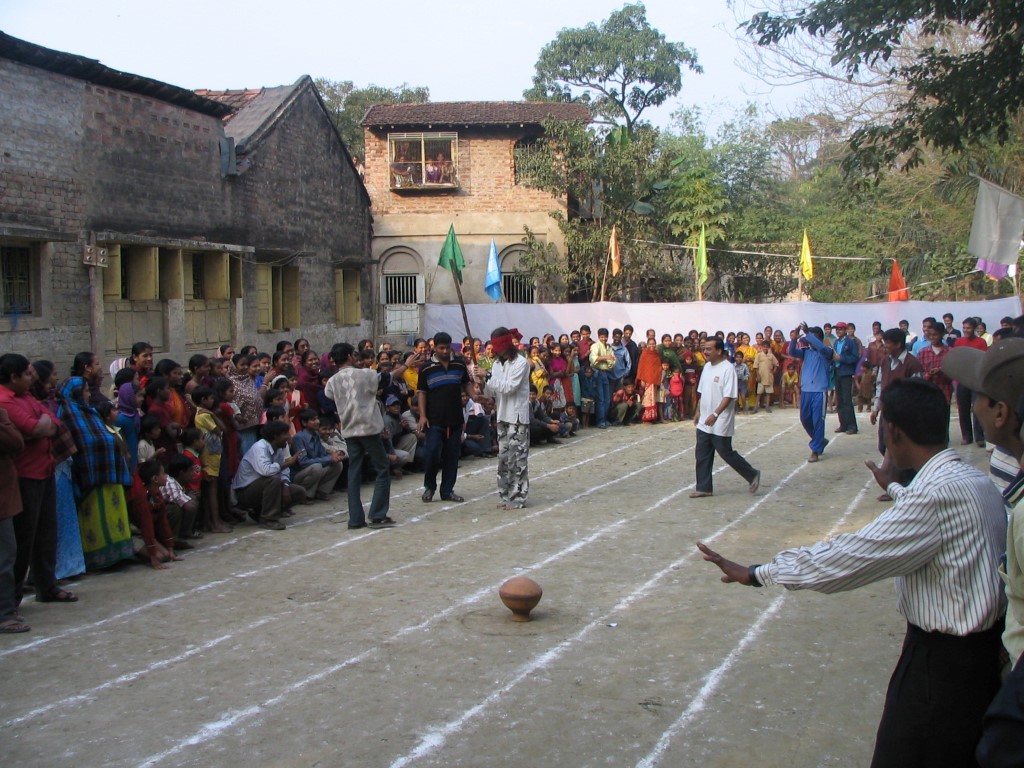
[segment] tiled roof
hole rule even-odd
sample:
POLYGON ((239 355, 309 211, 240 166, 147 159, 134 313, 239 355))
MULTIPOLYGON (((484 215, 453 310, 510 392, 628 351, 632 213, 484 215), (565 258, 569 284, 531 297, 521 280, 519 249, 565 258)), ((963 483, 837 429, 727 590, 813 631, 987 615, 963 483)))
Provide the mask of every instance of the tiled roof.
POLYGON ((312 87, 312 82, 308 76, 302 76, 294 85, 252 89, 218 91, 202 90, 195 92, 204 97, 231 107, 232 113, 224 118, 225 135, 234 138, 239 152, 245 152, 251 143, 257 142, 283 113, 294 98, 306 87, 312 87))
POLYGON ((439 102, 435 103, 419 103, 379 104, 369 108, 362 121, 363 127, 406 126, 485 126, 539 124, 550 118, 569 121, 589 122, 591 118, 590 110, 583 104, 562 102, 439 102))

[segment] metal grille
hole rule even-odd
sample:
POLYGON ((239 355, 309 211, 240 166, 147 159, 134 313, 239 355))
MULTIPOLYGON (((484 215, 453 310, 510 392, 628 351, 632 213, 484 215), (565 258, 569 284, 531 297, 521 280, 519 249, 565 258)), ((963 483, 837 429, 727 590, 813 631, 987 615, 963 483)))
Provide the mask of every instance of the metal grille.
POLYGON ((192 254, 192 282, 193 298, 197 300, 201 300, 205 299, 204 284, 204 264, 202 254, 192 254))
POLYGON ((388 305, 417 304, 417 288, 416 275, 384 275, 384 304, 388 305))
POLYGON ((0 250, 0 273, 2 281, 3 315, 23 315, 32 314, 32 252, 30 247, 2 246, 0 250))
POLYGON ((458 186, 458 133, 447 132, 443 133, 389 133, 389 152, 391 188, 418 188, 434 186, 458 186))
POLYGON ((535 303, 535 286, 532 280, 526 275, 514 273, 506 273, 502 275, 502 288, 505 301, 509 303, 518 303, 531 304, 535 303))

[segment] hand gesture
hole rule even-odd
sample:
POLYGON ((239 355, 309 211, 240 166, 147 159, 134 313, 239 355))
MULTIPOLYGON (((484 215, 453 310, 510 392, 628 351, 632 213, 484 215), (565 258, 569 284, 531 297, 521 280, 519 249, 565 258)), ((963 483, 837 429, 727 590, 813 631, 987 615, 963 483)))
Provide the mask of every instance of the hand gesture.
POLYGON ((874 461, 866 459, 865 464, 872 473, 876 481, 883 490, 886 490, 891 483, 898 481, 898 470, 888 454, 885 457, 881 466, 876 465, 874 461))
POLYGON ((722 583, 738 583, 750 586, 751 581, 748 567, 727 559, 701 542, 697 542, 696 546, 703 555, 703 559, 719 567, 724 574, 721 578, 722 583))

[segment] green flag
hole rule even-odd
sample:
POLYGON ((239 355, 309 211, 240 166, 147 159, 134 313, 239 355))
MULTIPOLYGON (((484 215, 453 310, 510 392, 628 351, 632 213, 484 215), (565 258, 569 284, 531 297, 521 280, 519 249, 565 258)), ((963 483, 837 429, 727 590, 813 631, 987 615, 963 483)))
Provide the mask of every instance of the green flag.
POLYGON ((465 267, 465 263, 463 255, 455 235, 454 225, 451 225, 444 244, 441 251, 438 265, 452 272, 461 286, 462 283, 462 271, 465 267))
POLYGON ((702 225, 696 256, 696 265, 697 281, 698 287, 703 285, 708 280, 708 270, 705 229, 705 224, 702 225))

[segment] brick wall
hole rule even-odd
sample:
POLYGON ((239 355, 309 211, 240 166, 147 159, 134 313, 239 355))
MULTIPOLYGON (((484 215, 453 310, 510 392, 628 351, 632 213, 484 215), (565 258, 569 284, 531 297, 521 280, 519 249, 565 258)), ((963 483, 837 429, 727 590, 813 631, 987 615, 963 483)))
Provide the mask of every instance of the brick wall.
POLYGON ((515 184, 513 148, 522 133, 505 130, 471 129, 458 132, 459 186, 457 190, 395 191, 390 190, 390 170, 387 133, 364 131, 366 182, 373 204, 373 216, 397 214, 418 214, 529 211, 550 211, 565 205, 545 192, 515 184))

